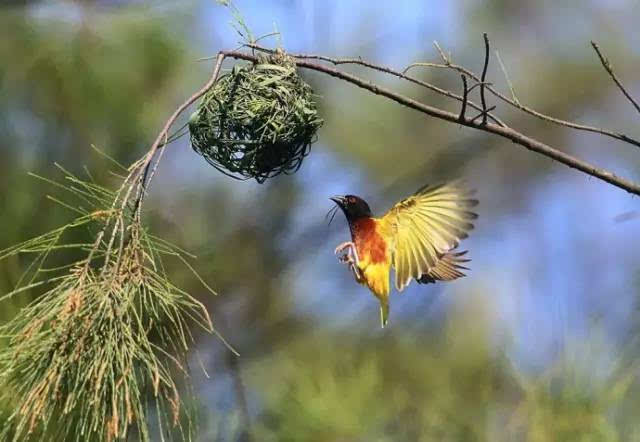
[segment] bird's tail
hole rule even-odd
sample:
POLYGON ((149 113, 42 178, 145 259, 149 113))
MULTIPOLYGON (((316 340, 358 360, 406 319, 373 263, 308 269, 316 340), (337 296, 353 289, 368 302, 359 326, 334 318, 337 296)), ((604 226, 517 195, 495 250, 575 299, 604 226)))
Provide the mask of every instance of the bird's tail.
POLYGON ((388 321, 389 311, 389 306, 388 299, 380 299, 380 309, 381 327, 384 328, 388 321))

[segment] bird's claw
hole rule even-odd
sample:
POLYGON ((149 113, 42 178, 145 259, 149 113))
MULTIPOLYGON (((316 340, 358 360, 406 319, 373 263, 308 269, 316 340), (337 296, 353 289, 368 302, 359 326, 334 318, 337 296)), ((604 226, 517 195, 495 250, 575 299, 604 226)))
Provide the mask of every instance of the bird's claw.
POLYGON ((354 274, 356 280, 360 281, 362 278, 358 265, 359 263, 359 259, 355 245, 353 242, 345 242, 337 246, 334 253, 338 254, 346 250, 345 253, 338 257, 339 262, 348 265, 350 269, 354 274))
POLYGON ((338 258, 341 263, 355 262, 356 266, 359 262, 359 259, 355 245, 353 242, 344 242, 337 246, 334 252, 336 255, 346 250, 348 251, 338 258))
POLYGON ((338 254, 346 249, 349 249, 349 253, 350 252, 355 249, 354 244, 353 242, 348 241, 340 244, 335 248, 334 253, 334 254, 338 254))

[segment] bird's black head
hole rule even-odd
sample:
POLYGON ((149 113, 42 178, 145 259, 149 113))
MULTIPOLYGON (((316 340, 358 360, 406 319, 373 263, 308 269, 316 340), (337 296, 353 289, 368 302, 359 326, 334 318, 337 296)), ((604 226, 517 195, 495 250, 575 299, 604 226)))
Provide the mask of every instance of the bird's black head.
POLYGON ((372 215, 369 205, 360 197, 352 195, 346 195, 344 196, 336 196, 329 198, 333 201, 342 209, 348 221, 352 221, 364 217, 371 217, 372 215))

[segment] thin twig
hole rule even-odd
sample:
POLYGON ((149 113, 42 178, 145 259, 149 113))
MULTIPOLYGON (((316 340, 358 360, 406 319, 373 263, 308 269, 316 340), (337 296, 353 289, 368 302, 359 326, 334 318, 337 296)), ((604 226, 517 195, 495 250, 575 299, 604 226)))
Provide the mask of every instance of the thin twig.
POLYGON ((150 169, 151 161, 156 151, 167 134, 172 125, 181 113, 209 90, 213 85, 217 79, 222 63, 225 57, 221 52, 216 58, 216 62, 211 76, 205 85, 177 108, 167 121, 149 150, 142 165, 144 171, 141 177, 141 191, 137 196, 134 205, 134 213, 138 212, 146 190, 147 183, 146 179, 150 169))
POLYGON ((598 44, 594 41, 590 41, 592 46, 596 52, 602 64, 605 69, 609 74, 618 87, 625 96, 635 108, 640 113, 640 106, 636 100, 632 97, 619 80, 614 72, 613 67, 607 58, 603 54, 600 49, 598 44))
POLYGON ((104 235, 104 231, 100 231, 96 237, 93 248, 90 251, 85 261, 86 261, 80 276, 79 284, 80 286, 89 272, 89 268, 93 258, 94 254, 98 249, 104 235))
POLYGON ((515 92, 515 90, 508 74, 505 66, 500 56, 499 51, 495 50, 495 54, 504 76, 511 93, 512 99, 516 104, 520 105, 520 103, 515 92))
MULTIPOLYGON (((561 151, 542 142, 527 136, 509 127, 504 127, 494 123, 480 124, 467 120, 463 122, 459 122, 458 115, 417 101, 346 72, 341 71, 328 66, 297 59, 296 63, 298 67, 316 71, 346 81, 375 94, 380 95, 407 107, 433 117, 498 135, 524 147, 568 166, 600 179, 606 182, 636 195, 640 195, 640 184, 617 176, 611 172, 604 169, 598 168, 593 165, 561 151)), ((258 58, 252 55, 235 51, 222 51, 221 54, 234 58, 257 63, 258 58)))
POLYGON ((486 83, 486 77, 489 61, 489 56, 490 52, 488 36, 487 33, 483 33, 483 37, 485 45, 485 56, 483 68, 481 77, 480 92, 482 107, 482 124, 487 124, 487 113, 488 113, 485 94, 486 83))
POLYGON ((161 160, 162 156, 166 149, 165 148, 168 144, 169 143, 168 136, 165 132, 165 140, 162 145, 158 147, 158 152, 159 152, 150 173, 149 174, 148 181, 151 182, 161 160))
MULTIPOLYGON (((469 93, 475 89, 477 87, 484 85, 488 86, 492 86, 494 84, 490 82, 480 83, 482 82, 476 82, 473 86, 469 88, 469 93)), ((481 110, 480 108, 479 110, 481 110)))
MULTIPOLYGON (((511 99, 498 91, 493 86, 487 85, 486 89, 490 92, 497 98, 510 105, 522 111, 545 121, 562 126, 584 131, 595 133, 615 139, 635 146, 640 147, 640 140, 635 139, 625 134, 601 128, 576 123, 546 115, 542 113, 511 99)), ((480 84, 481 78, 473 72, 459 65, 447 61, 445 64, 429 63, 425 63, 419 62, 410 64, 404 71, 405 72, 416 67, 426 67, 442 69, 450 69, 466 75, 480 84)))
MULTIPOLYGON (((423 67, 441 69, 452 69, 453 65, 449 63, 445 63, 423 62, 413 62, 403 69, 402 73, 405 74, 412 69, 416 67, 423 67)), ((479 78, 476 80, 479 85, 479 78)))
MULTIPOLYGON (((483 117, 483 121, 488 112, 490 112, 496 108, 495 104, 494 106, 489 107, 486 112, 481 112, 470 120, 473 122, 475 122, 478 118, 483 117)), ((481 123, 484 124, 486 123, 481 123)))
MULTIPOLYGON (((292 54, 288 53, 286 54, 296 59, 317 60, 324 61, 334 65, 353 64, 362 66, 397 77, 426 88, 441 95, 463 102, 463 97, 451 92, 438 87, 422 80, 409 76, 402 72, 397 71, 387 67, 377 65, 359 58, 334 58, 316 54, 292 54)), ((253 44, 246 44, 247 47, 267 53, 275 53, 274 50, 253 44)), ((491 120, 500 125, 506 127, 507 125, 497 117, 493 115, 487 115, 491 120)), ((478 111, 482 111, 482 107, 468 99, 468 105, 478 111)))
POLYGON ((461 73, 461 77, 463 84, 463 99, 460 113, 458 118, 460 121, 464 121, 469 90, 468 89, 467 79, 465 75, 461 73))
MULTIPOLYGON (((125 234, 126 224, 124 218, 127 213, 126 209, 129 205, 130 199, 135 189, 135 199, 132 212, 134 221, 139 223, 142 204, 149 182, 148 176, 156 151, 166 146, 168 138, 168 131, 179 115, 207 91, 215 83, 225 56, 219 53, 210 79, 199 91, 194 94, 176 109, 167 121, 147 153, 129 168, 129 174, 116 194, 112 207, 113 210, 120 200, 120 208, 114 222, 108 244, 106 257, 101 270, 102 275, 108 270, 112 247, 117 236, 119 239, 118 251, 116 255, 116 270, 112 276, 116 278, 121 264, 120 260, 125 246, 131 238, 130 237, 125 241, 125 234)), ((101 232, 106 232, 110 227, 109 219, 101 232)))
POLYGON ((447 65, 451 64, 451 58, 446 56, 444 52, 441 48, 437 41, 434 40, 433 44, 439 53, 444 63, 447 65))

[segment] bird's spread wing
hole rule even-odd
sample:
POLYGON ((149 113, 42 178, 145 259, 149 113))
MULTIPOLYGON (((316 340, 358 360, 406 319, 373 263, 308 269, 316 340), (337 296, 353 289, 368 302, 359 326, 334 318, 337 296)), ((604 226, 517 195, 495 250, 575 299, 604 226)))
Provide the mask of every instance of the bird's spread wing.
POLYGON ((389 229, 392 258, 392 264, 395 269, 395 286, 401 292, 413 279, 420 280, 424 274, 436 277, 442 273, 443 279, 455 279, 459 273, 455 262, 441 261, 444 256, 458 245, 460 240, 467 237, 467 232, 473 228, 472 220, 478 216, 470 210, 478 201, 472 198, 473 192, 469 190, 461 182, 425 186, 413 195, 399 202, 380 219, 389 229))

